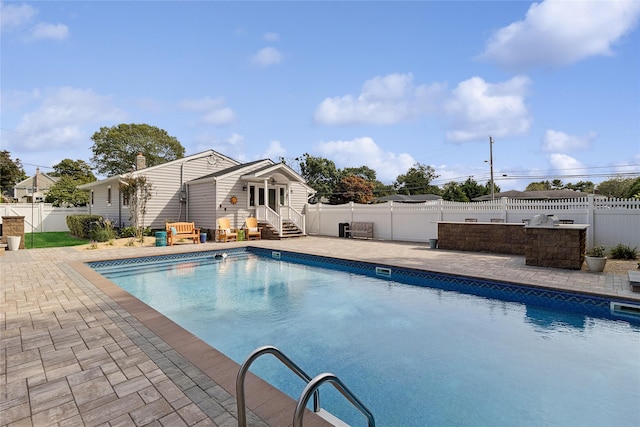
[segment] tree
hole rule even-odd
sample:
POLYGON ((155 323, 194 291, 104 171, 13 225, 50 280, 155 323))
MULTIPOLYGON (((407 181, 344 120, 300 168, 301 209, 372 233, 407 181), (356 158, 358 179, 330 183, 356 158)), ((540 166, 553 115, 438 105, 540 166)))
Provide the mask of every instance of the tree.
POLYGON ((547 180, 548 181, 533 182, 528 185, 525 190, 528 191, 542 191, 551 190, 551 183, 547 180))
POLYGON ((640 199, 640 177, 635 179, 631 186, 627 197, 629 198, 633 198, 640 199))
POLYGON ((561 190, 565 188, 565 186, 562 181, 563 180, 557 179, 553 179, 551 182, 551 189, 554 190, 561 190))
POLYGON ((3 199, 13 193, 13 188, 15 184, 27 178, 27 176, 22 166, 20 159, 12 160, 9 151, 4 150, 0 152, 0 193, 3 199))
POLYGON ((334 189, 342 177, 334 162, 325 158, 315 157, 306 153, 294 160, 299 161, 301 174, 308 185, 312 187, 316 192, 312 199, 312 202, 318 202, 324 199, 329 199, 334 189))
POLYGON ((590 181, 580 181, 575 184, 569 183, 565 185, 565 188, 571 190, 589 193, 593 193, 594 191, 594 183, 590 181))
POLYGON ((153 187, 146 177, 141 175, 135 177, 128 175, 120 180, 120 190, 123 196, 123 200, 127 200, 130 213, 130 219, 136 231, 136 237, 140 243, 143 243, 143 238, 145 225, 144 220, 147 210, 147 202, 151 199, 153 187))
POLYGON ((95 182, 96 178, 91 169, 91 166, 83 160, 77 160, 65 159, 53 166, 54 171, 47 174, 56 177, 68 176, 79 181, 82 183, 95 182))
POLYGON ((398 176, 394 185, 399 194, 411 195, 422 194, 438 194, 439 190, 437 187, 430 185, 431 181, 439 176, 432 167, 418 163, 416 163, 408 170, 406 174, 398 176))
POLYGON ((353 175, 347 175, 338 183, 329 199, 331 204, 342 204, 352 202, 364 204, 367 203, 373 199, 373 183, 359 176, 353 175))
POLYGON ((145 124, 121 124, 110 128, 103 127, 90 138, 95 142, 92 147, 93 155, 91 161, 99 174, 108 176, 128 173, 135 169, 136 157, 139 153, 144 154, 147 167, 153 166, 184 157, 185 149, 175 137, 169 135, 165 130, 145 124))
POLYGON ((89 201, 89 196, 88 192, 79 190, 77 186, 85 183, 69 175, 62 175, 60 179, 49 188, 45 197, 45 202, 57 207, 70 206, 85 206, 89 201))
POLYGON ((597 186, 598 193, 601 195, 613 198, 629 198, 634 197, 633 190, 636 179, 634 178, 627 178, 618 177, 602 182, 597 186))
POLYGON ((464 202, 468 202, 470 201, 468 197, 463 190, 461 185, 456 182, 452 181, 443 185, 444 189, 442 195, 443 200, 451 201, 464 202))

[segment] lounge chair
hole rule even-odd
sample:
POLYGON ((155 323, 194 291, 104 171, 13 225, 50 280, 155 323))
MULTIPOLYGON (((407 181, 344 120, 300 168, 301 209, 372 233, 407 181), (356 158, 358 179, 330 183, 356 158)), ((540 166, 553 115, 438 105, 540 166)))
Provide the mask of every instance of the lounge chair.
POLYGON ((231 228, 230 223, 230 218, 218 218, 218 228, 217 232, 218 236, 218 241, 227 242, 231 240, 237 240, 238 233, 236 228, 231 228))
POLYGON ((257 218, 253 217, 249 217, 245 219, 246 233, 246 240, 261 240, 261 232, 262 228, 258 226, 257 218))

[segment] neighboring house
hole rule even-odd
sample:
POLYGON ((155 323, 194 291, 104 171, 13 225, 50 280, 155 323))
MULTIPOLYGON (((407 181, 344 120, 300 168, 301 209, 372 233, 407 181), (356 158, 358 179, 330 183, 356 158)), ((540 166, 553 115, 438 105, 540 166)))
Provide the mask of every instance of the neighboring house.
POLYGON ((391 201, 395 202, 408 203, 423 203, 428 201, 439 200, 443 198, 439 195, 429 194, 407 195, 398 194, 394 194, 376 198, 371 202, 376 203, 382 203, 391 201))
POLYGON ((41 173, 39 168, 36 168, 36 174, 16 184, 13 189, 13 198, 19 203, 36 203, 43 202, 50 187, 58 181, 59 177, 52 177, 44 173, 41 173))
POLYGON ((164 230, 166 222, 184 221, 195 222, 197 227, 213 230, 217 228, 217 219, 223 217, 230 218, 232 227, 242 228, 246 217, 256 216, 261 224, 266 225, 278 235, 282 235, 284 229, 292 223, 303 235, 305 228, 303 210, 313 190, 299 174, 283 163, 276 163, 268 159, 245 163, 238 162, 213 150, 207 151, 151 167, 144 167, 144 156, 138 155, 136 171, 79 186, 81 190, 90 191, 90 213, 102 216, 111 220, 118 226, 129 226, 132 222, 127 200, 120 194, 119 183, 122 177, 144 175, 152 186, 152 196, 148 202, 143 224, 157 230, 164 230))

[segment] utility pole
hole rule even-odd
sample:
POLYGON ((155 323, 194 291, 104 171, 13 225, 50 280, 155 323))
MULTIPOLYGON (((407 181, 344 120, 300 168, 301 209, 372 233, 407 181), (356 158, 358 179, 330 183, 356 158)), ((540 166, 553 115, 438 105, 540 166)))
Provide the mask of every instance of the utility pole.
POLYGON ((493 140, 491 136, 489 136, 490 148, 490 172, 491 192, 491 199, 493 202, 495 198, 494 193, 494 183, 493 162, 493 157, 492 150, 493 140))

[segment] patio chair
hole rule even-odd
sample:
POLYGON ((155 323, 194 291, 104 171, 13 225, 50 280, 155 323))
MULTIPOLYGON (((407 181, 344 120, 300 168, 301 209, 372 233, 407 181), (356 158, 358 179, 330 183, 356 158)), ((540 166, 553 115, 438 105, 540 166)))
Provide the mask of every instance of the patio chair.
POLYGON ((246 240, 261 240, 261 234, 262 228, 258 226, 257 218, 253 217, 249 217, 245 219, 246 233, 246 240))
POLYGON ((231 228, 230 223, 230 218, 218 218, 218 228, 217 232, 218 236, 218 241, 227 242, 231 240, 237 240, 238 233, 236 228, 231 228))

